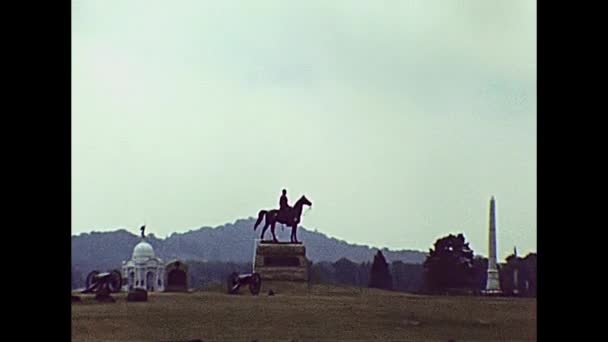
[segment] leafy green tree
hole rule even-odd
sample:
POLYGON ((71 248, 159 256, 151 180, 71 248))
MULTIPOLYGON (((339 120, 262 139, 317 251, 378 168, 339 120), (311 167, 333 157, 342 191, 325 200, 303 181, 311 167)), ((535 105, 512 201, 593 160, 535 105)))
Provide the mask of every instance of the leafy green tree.
POLYGON ((474 280, 473 261, 473 252, 469 247, 469 243, 465 242, 464 234, 451 235, 438 239, 430 250, 427 258, 424 263, 426 271, 426 277, 428 289, 434 292, 449 289, 456 289, 471 288, 474 280))

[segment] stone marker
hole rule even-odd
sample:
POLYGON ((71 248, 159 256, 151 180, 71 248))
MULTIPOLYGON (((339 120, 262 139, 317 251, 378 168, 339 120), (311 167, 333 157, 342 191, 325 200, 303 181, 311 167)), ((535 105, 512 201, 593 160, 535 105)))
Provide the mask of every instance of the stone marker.
POLYGON ((147 301, 148 295, 146 290, 139 288, 137 288, 130 291, 129 292, 127 296, 127 301, 132 301, 136 302, 143 301, 147 301))

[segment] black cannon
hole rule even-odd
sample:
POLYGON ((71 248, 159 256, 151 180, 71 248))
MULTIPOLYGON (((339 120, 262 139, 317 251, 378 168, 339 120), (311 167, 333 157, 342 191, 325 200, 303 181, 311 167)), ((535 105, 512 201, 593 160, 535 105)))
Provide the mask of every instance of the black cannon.
POLYGON ((121 291, 122 281, 122 277, 120 272, 114 269, 113 271, 101 273, 97 271, 93 271, 89 273, 86 279, 86 288, 81 293, 95 293, 98 300, 106 300, 112 298, 108 295, 111 293, 115 293, 121 291))
POLYGON ((250 291, 252 295, 258 295, 260 291, 262 279, 258 273, 244 274, 239 274, 235 272, 228 277, 227 282, 227 290, 228 294, 238 294, 239 290, 242 285, 248 285, 250 291))

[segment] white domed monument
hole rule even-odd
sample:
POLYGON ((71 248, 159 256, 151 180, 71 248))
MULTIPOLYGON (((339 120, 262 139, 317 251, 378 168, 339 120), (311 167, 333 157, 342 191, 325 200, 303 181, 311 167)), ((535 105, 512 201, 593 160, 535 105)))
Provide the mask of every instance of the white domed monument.
POLYGON ((123 279, 125 279, 123 287, 125 291, 130 291, 134 289, 143 289, 151 292, 164 290, 164 263, 160 258, 156 257, 152 246, 147 242, 144 233, 145 226, 142 226, 141 241, 134 247, 131 260, 127 261, 123 261, 122 270, 123 279))

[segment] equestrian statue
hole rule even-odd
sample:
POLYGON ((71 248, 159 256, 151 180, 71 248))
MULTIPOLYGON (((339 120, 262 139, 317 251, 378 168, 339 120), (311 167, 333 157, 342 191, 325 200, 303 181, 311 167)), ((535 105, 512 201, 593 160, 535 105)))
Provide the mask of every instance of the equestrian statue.
POLYGON ((288 205, 287 192, 284 188, 279 201, 279 209, 265 210, 261 210, 258 215, 258 218, 254 226, 254 232, 265 217, 265 223, 261 235, 261 239, 263 240, 265 231, 270 227, 273 239, 273 242, 278 243, 275 233, 275 226, 277 222, 292 228, 290 240, 291 243, 299 243, 296 234, 298 225, 301 221, 302 212, 304 204, 311 207, 312 203, 304 195, 291 207, 288 205))

